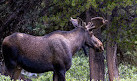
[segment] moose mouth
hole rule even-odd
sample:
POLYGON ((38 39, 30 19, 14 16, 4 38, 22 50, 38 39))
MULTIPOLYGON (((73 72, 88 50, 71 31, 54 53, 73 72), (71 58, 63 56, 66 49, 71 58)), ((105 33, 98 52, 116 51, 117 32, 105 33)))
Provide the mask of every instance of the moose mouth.
POLYGON ((103 46, 99 46, 101 47, 95 48, 93 49, 97 52, 101 52, 104 51, 104 47, 103 46))
POLYGON ((97 52, 103 52, 104 50, 104 46, 102 45, 103 46, 98 46, 98 47, 93 45, 91 46, 87 45, 87 44, 85 45, 89 47, 87 48, 92 48, 93 49, 97 52))

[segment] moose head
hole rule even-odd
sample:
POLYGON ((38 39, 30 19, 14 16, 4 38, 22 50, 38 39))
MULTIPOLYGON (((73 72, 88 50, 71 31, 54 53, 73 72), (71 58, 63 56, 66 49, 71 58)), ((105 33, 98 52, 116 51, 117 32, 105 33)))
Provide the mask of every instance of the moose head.
POLYGON ((84 27, 86 30, 86 32, 87 30, 90 36, 90 38, 87 38, 86 42, 85 42, 87 46, 89 46, 88 43, 91 42, 92 42, 92 48, 99 52, 103 51, 104 49, 102 42, 97 38, 95 37, 92 31, 92 30, 103 26, 107 21, 101 20, 104 18, 98 17, 90 19, 92 20, 92 22, 88 22, 88 24, 86 24, 86 23, 82 21, 83 20, 79 18, 75 19, 74 20, 71 16, 70 22, 71 21, 74 27, 84 27), (96 24, 99 23, 100 23, 100 25, 96 24))

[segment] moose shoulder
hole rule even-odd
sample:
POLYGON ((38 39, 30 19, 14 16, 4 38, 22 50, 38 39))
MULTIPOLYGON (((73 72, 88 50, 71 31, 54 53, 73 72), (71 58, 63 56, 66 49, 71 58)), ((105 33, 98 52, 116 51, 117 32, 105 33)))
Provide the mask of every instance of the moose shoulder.
MULTIPOLYGON (((80 23, 78 23, 78 27, 70 31, 56 31, 51 33, 44 36, 34 36, 22 33, 15 33, 7 37, 3 40, 2 47, 3 54, 6 68, 6 73, 11 76, 12 79, 18 79, 20 74, 21 70, 24 69, 27 71, 35 73, 41 73, 49 71, 53 71, 54 72, 53 76, 53 80, 56 81, 65 81, 65 72, 71 67, 71 63, 72 57, 83 45, 86 45, 95 49, 99 51, 102 51, 102 42, 100 45, 100 41, 94 36, 90 36, 93 34, 90 34, 86 27, 91 28, 88 26, 91 26, 90 23, 86 26, 85 26, 80 23)), ((81 20, 78 20, 78 22, 81 22, 81 20)))

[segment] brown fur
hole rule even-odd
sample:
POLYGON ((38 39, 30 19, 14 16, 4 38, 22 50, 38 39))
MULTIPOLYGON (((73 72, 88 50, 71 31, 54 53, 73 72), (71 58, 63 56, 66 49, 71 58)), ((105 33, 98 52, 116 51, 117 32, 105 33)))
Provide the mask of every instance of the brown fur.
POLYGON ((71 67, 71 63, 72 57, 84 44, 97 50, 103 50, 99 48, 104 45, 99 45, 101 44, 99 40, 94 36, 92 37, 93 34, 90 34, 85 27, 81 26, 69 31, 56 31, 51 33, 44 36, 34 36, 22 33, 15 33, 7 37, 3 40, 2 47, 3 54, 6 68, 8 75, 10 75, 12 79, 18 79, 21 69, 25 69, 27 71, 34 73, 41 73, 49 71, 53 71, 54 72, 53 79, 55 81, 65 81, 65 72, 71 67))

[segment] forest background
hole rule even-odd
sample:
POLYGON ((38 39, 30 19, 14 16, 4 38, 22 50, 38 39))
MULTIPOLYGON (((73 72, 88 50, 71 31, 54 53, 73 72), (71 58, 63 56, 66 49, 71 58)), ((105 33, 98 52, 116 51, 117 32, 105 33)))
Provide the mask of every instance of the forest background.
MULTIPOLYGON (((93 65, 92 66, 93 70, 91 71, 92 79, 96 80, 111 81, 115 79, 119 78, 122 80, 129 81, 133 81, 137 80, 137 67, 136 69, 137 63, 137 1, 135 0, 0 0, 0 45, 5 37, 15 32, 20 32, 27 33, 33 35, 44 35, 56 30, 64 30, 66 31, 71 30, 74 28, 70 22, 69 23, 70 17, 76 18, 79 17, 84 21, 87 23, 89 22, 91 18, 96 17, 103 17, 103 18, 108 20, 109 22, 106 26, 99 29, 94 30, 94 32, 95 36, 99 38, 103 43, 106 50, 102 53, 98 53, 92 54, 93 65)), ((90 79, 89 72, 88 57, 84 56, 82 51, 81 51, 73 57, 73 65, 66 76, 68 77, 66 81, 86 81, 90 79), (82 69, 87 70, 83 72, 84 71, 82 69)), ((36 80, 43 81, 52 80, 51 78, 52 73, 46 73, 44 74, 40 76, 38 76, 38 74, 36 79, 32 78, 32 79, 38 81, 36 80)), ((3 57, 0 50, 0 56, 1 64, 0 71, 1 73, 3 57)), ((4 79, 2 75, 0 79, 4 79)), ((88 52, 88 50, 90 49, 86 48, 88 52)))

